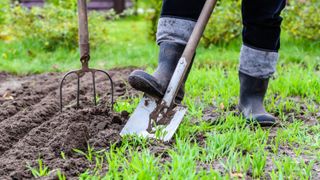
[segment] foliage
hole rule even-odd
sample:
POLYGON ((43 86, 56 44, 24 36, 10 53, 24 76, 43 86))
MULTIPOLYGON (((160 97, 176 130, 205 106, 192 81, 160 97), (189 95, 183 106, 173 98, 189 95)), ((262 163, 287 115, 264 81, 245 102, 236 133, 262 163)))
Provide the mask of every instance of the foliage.
MULTIPOLYGON (((241 34, 242 25, 241 14, 241 0, 229 0, 225 1, 219 1, 210 20, 203 37, 202 41, 207 48, 210 44, 230 43, 234 39, 239 37, 241 34)), ((282 26, 284 30, 288 31, 292 37, 309 39, 310 40, 316 40, 316 41, 320 39, 320 13, 317 12, 320 7, 320 1, 316 0, 305 1, 297 0, 291 0, 289 6, 288 4, 283 13, 284 18, 284 22, 282 26)), ((146 17, 150 23, 149 31, 150 37, 155 38, 155 34, 157 29, 157 21, 159 17, 161 9, 161 1, 157 0, 148 0, 150 8, 155 10, 146 17)))
POLYGON ((318 0, 309 0, 305 1, 297 0, 291 0, 289 5, 287 6, 285 11, 284 12, 284 28, 294 37, 306 38, 307 39, 320 41, 320 15, 319 11, 320 5, 320 1, 318 0))
MULTIPOLYGON (((0 25, 5 31, 0 32, 0 39, 7 42, 16 41, 21 41, 28 45, 35 40, 39 42, 38 46, 47 51, 53 51, 60 48, 72 49, 78 47, 78 21, 75 1, 49 0, 43 8, 35 7, 28 9, 23 7, 18 4, 14 4, 12 7, 8 6, 4 7, 4 13, 1 13, 0 20, 1 18, 0 25)), ((107 31, 105 27, 98 25, 106 19, 102 13, 91 13, 89 19, 89 28, 91 32, 91 44, 94 46, 101 42, 106 40, 107 31)), ((29 46, 36 46, 33 44, 29 46)))
POLYGON ((118 99, 114 107, 115 112, 121 112, 125 111, 129 113, 132 113, 138 104, 140 100, 140 96, 139 98, 125 99, 118 99))
POLYGON ((5 19, 5 15, 7 14, 7 11, 10 7, 10 0, 1 0, 0 3, 0 25, 4 23, 5 23, 6 17, 5 19))
MULTIPOLYGON (((222 42, 227 43, 236 38, 240 36, 241 30, 241 8, 240 10, 241 0, 234 1, 219 1, 212 16, 206 29, 206 31, 203 37, 203 42, 207 48, 211 44, 217 44, 222 42)), ((161 1, 157 0, 148 0, 149 9, 150 8, 154 10, 148 14, 147 19, 150 23, 149 30, 149 34, 152 39, 155 39, 155 35, 157 30, 157 23, 160 16, 161 8, 161 1)))
POLYGON ((38 161, 38 167, 35 168, 30 166, 29 164, 27 167, 31 172, 32 174, 35 178, 44 177, 48 175, 49 175, 49 168, 44 164, 42 159, 39 158, 38 161))
POLYGON ((104 150, 96 151, 95 150, 95 149, 88 144, 87 147, 87 153, 81 150, 77 149, 73 149, 73 151, 81 155, 85 156, 85 157, 89 162, 93 162, 94 158, 95 157, 100 156, 98 155, 104 152, 104 150))
POLYGON ((139 0, 132 0, 133 6, 133 11, 134 13, 132 14, 137 15, 138 14, 139 2, 139 0))
POLYGON ((58 179, 61 180, 66 180, 67 179, 65 175, 62 173, 60 169, 58 169, 57 174, 58 179))
POLYGON ((54 6, 61 7, 65 9, 69 9, 76 10, 77 8, 77 0, 45 0, 46 3, 53 4, 54 6))
POLYGON ((162 2, 161 0, 148 0, 144 3, 148 5, 147 9, 148 8, 149 8, 153 11, 148 11, 146 17, 146 19, 150 22, 149 27, 149 37, 154 40, 155 40, 156 36, 157 28, 158 19, 160 18, 160 14, 161 10, 162 2))
POLYGON ((0 30, 1 28, 0 36, 0 40, 7 40, 8 38, 7 34, 6 36, 8 30, 6 29, 4 25, 7 21, 6 15, 8 14, 8 10, 10 9, 10 0, 3 0, 1 1, 0 2, 0 30))
POLYGON ((206 47, 207 47, 211 44, 228 43, 232 40, 238 37, 241 33, 241 0, 237 0, 233 1, 219 1, 210 19, 205 32, 203 36, 203 42, 206 47))

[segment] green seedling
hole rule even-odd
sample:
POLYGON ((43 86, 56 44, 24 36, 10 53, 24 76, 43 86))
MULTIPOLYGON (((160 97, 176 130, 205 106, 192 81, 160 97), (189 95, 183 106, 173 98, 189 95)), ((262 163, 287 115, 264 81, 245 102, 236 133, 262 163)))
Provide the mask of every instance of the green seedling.
MULTIPOLYGON (((96 96, 96 102, 98 105, 99 103, 101 99, 101 98, 97 93, 96 96)), ((93 103, 95 103, 94 101, 93 99, 93 103)))
POLYGON ((49 168, 44 164, 42 159, 39 158, 37 161, 38 163, 38 167, 33 167, 30 165, 27 166, 27 167, 31 172, 33 176, 34 177, 36 178, 48 176, 49 174, 49 168))
POLYGON ((130 174, 136 174, 136 178, 139 179, 159 179, 157 178, 161 176, 161 171, 158 165, 159 163, 159 159, 154 157, 155 156, 151 154, 149 150, 144 150, 141 152, 131 151, 131 149, 128 153, 128 157, 130 157, 130 161, 126 161, 126 169, 124 169, 124 173, 125 177, 126 175, 130 176, 130 174))
POLYGON ((274 157, 273 161, 275 164, 277 168, 277 169, 271 172, 270 175, 273 179, 279 179, 280 177, 284 177, 287 179, 294 179, 298 177, 300 178, 298 179, 310 179, 312 176, 312 170, 315 162, 313 161, 306 163, 305 160, 301 159, 298 160, 290 157, 282 157, 284 158, 275 159, 274 157))
POLYGON ((91 163, 93 162, 95 156, 100 156, 100 154, 101 154, 106 150, 95 151, 95 149, 88 144, 87 147, 87 152, 85 152, 81 150, 77 149, 73 149, 73 151, 81 155, 85 156, 87 160, 91 163))
POLYGON ((102 154, 100 157, 96 156, 95 159, 95 167, 93 171, 96 172, 93 174, 98 175, 99 175, 101 171, 103 168, 105 159, 103 158, 105 158, 102 154))
POLYGON ((259 151, 261 152, 257 152, 252 155, 251 162, 253 177, 261 177, 264 173, 264 169, 266 165, 266 163, 267 157, 266 152, 259 151))
POLYGON ((116 104, 115 102, 114 110, 117 112, 127 111, 128 113, 132 113, 138 104, 140 99, 138 98, 135 98, 131 99, 117 100, 116 104))
POLYGON ((165 130, 166 126, 162 125, 157 125, 154 121, 153 125, 154 124, 153 126, 155 130, 151 133, 155 133, 154 134, 157 139, 160 139, 166 136, 168 132, 165 130))
POLYGON ((61 158, 65 160, 66 160, 66 157, 64 152, 62 150, 60 153, 61 158))
POLYGON ((57 171, 57 173, 58 179, 61 180, 66 180, 67 179, 65 175, 62 173, 60 169, 57 171))
POLYGON ((225 161, 220 161, 220 163, 224 168, 230 175, 235 174, 240 174, 245 175, 249 169, 250 167, 250 163, 251 159, 249 155, 244 156, 243 157, 242 152, 233 152, 232 154, 231 152, 225 161))

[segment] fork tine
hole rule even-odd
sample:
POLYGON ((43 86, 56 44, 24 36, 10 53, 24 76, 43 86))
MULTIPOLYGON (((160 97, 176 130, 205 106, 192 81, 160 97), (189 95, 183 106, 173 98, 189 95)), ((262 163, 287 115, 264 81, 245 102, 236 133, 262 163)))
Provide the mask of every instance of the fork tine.
POLYGON ((63 77, 60 83, 60 88, 59 86, 60 92, 60 110, 62 113, 63 105, 63 96, 62 92, 63 88, 63 83, 67 76, 69 76, 69 75, 74 73, 77 74, 76 72, 78 71, 71 71, 67 73, 63 76, 63 77))
POLYGON ((96 76, 96 72, 100 72, 106 75, 109 80, 111 88, 111 98, 110 96, 111 102, 111 110, 113 110, 114 102, 114 85, 113 81, 111 77, 107 72, 103 70, 93 69, 88 69, 87 71, 83 71, 82 69, 80 70, 71 71, 65 74, 60 83, 60 89, 59 87, 60 93, 60 110, 62 113, 63 107, 63 91, 62 93, 63 88, 63 84, 65 80, 70 74, 75 73, 77 76, 77 96, 76 94, 77 102, 77 108, 81 107, 80 106, 80 80, 82 75, 87 72, 91 72, 92 73, 92 77, 94 101, 95 107, 97 104, 97 99, 96 94, 97 96, 96 87, 96 82, 95 78, 96 76))
POLYGON ((96 94, 96 90, 95 75, 95 71, 91 71, 92 73, 93 88, 94 101, 95 107, 97 104, 96 94))
POLYGON ((111 77, 106 71, 100 70, 96 70, 96 71, 104 73, 109 79, 111 88, 111 110, 113 110, 114 100, 114 86, 113 81, 111 77))

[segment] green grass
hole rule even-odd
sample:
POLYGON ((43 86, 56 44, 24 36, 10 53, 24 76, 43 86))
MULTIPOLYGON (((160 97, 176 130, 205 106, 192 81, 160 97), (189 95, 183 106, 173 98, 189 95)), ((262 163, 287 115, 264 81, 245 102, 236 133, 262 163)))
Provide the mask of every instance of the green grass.
POLYGON ((44 164, 42 159, 39 158, 37 162, 38 162, 38 167, 31 167, 29 164, 27 167, 34 177, 38 178, 40 177, 44 177, 49 175, 49 168, 44 164))
MULTIPOLYGON (((108 40, 104 43, 99 45, 91 51, 91 60, 90 64, 95 67, 108 68, 134 66, 156 66, 157 51, 158 51, 156 43, 148 39, 148 25, 143 18, 132 17, 123 19, 101 23, 101 26, 108 26, 108 40)), ((20 74, 40 73, 50 71, 66 71, 80 67, 79 56, 78 49, 70 50, 60 48, 53 52, 45 52, 37 40, 25 40, 9 43, 0 40, 0 70, 20 74)), ((281 55, 279 66, 283 64, 314 64, 320 61, 319 52, 320 42, 312 42, 301 40, 293 40, 283 32, 281 55)), ((240 47, 241 43, 240 38, 227 45, 211 46, 207 49, 200 46, 197 52, 196 65, 202 67, 214 66, 218 64, 224 67, 235 67, 237 66, 240 47)), ((90 36, 95 36, 93 31, 90 36)))
MULTIPOLYGON (((271 82, 266 99, 266 109, 279 117, 279 128, 268 129, 248 127, 243 119, 239 117, 235 108, 238 100, 239 88, 237 73, 237 66, 241 41, 238 39, 227 45, 211 46, 207 49, 201 46, 198 49, 194 67, 187 82, 184 104, 188 106, 188 113, 174 137, 174 143, 169 145, 136 137, 125 137, 120 145, 112 146, 109 151, 95 153, 92 148, 85 152, 78 152, 86 157, 93 167, 80 175, 80 179, 108 178, 121 179, 157 179, 161 177, 165 179, 218 179, 245 178, 249 176, 254 178, 267 177, 274 179, 308 179, 316 174, 311 169, 320 163, 319 113, 320 95, 320 43, 303 40, 294 40, 284 32, 282 36, 282 47, 280 53, 280 59, 275 77, 271 82), (204 111, 209 111, 218 116, 213 120, 203 121, 204 111), (155 153, 150 150, 153 145, 164 149, 159 153, 155 153), (316 121, 312 126, 310 121, 316 121), (106 172, 104 167, 109 167, 106 172)), ((95 67, 106 68, 134 66, 145 67, 151 72, 156 65, 157 51, 157 45, 147 38, 147 24, 140 18, 127 18, 101 24, 109 27, 108 41, 92 50, 92 58, 91 65, 95 67)), ((50 53, 42 51, 36 40, 31 42, 17 42, 9 44, 0 41, 0 70, 19 74, 40 73, 50 71, 65 71, 80 67, 77 49, 70 51, 62 49, 50 53)), ((114 108, 119 112, 125 110, 132 112, 139 99, 120 99, 114 108)))

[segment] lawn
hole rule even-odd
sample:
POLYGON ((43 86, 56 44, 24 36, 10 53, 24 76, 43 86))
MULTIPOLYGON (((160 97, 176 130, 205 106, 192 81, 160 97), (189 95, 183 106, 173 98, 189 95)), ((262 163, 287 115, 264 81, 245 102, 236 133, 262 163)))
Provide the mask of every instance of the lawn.
MULTIPOLYGON (((223 44, 206 48, 201 45, 198 50, 195 63, 186 85, 186 96, 183 103, 188 107, 188 112, 176 134, 173 141, 166 143, 135 137, 126 137, 119 142, 108 147, 105 152, 101 153, 90 148, 85 152, 77 152, 84 155, 93 166, 78 176, 84 179, 160 179, 234 179, 260 178, 267 179, 320 179, 320 42, 295 39, 283 31, 280 58, 275 76, 272 78, 266 100, 266 109, 278 117, 278 126, 270 128, 251 127, 240 117, 236 107, 239 94, 239 86, 237 74, 237 67, 241 40, 237 39, 229 44, 223 44)), ((91 57, 90 65, 94 67, 108 69, 123 67, 132 67, 143 68, 150 72, 155 68, 158 49, 154 41, 150 40, 147 35, 148 25, 145 20, 139 17, 130 17, 100 24, 108 27, 108 40, 91 51, 91 57)), ((50 72, 63 72, 80 67, 78 49, 72 50, 58 49, 53 52, 41 51, 41 47, 37 47, 37 40, 30 42, 7 43, 0 41, 0 71, 21 75, 50 72)), ((117 100, 115 111, 120 112, 125 110, 131 113, 138 101, 139 97, 134 96, 117 100)), ((35 171, 40 171, 39 167, 29 168, 35 171)))

